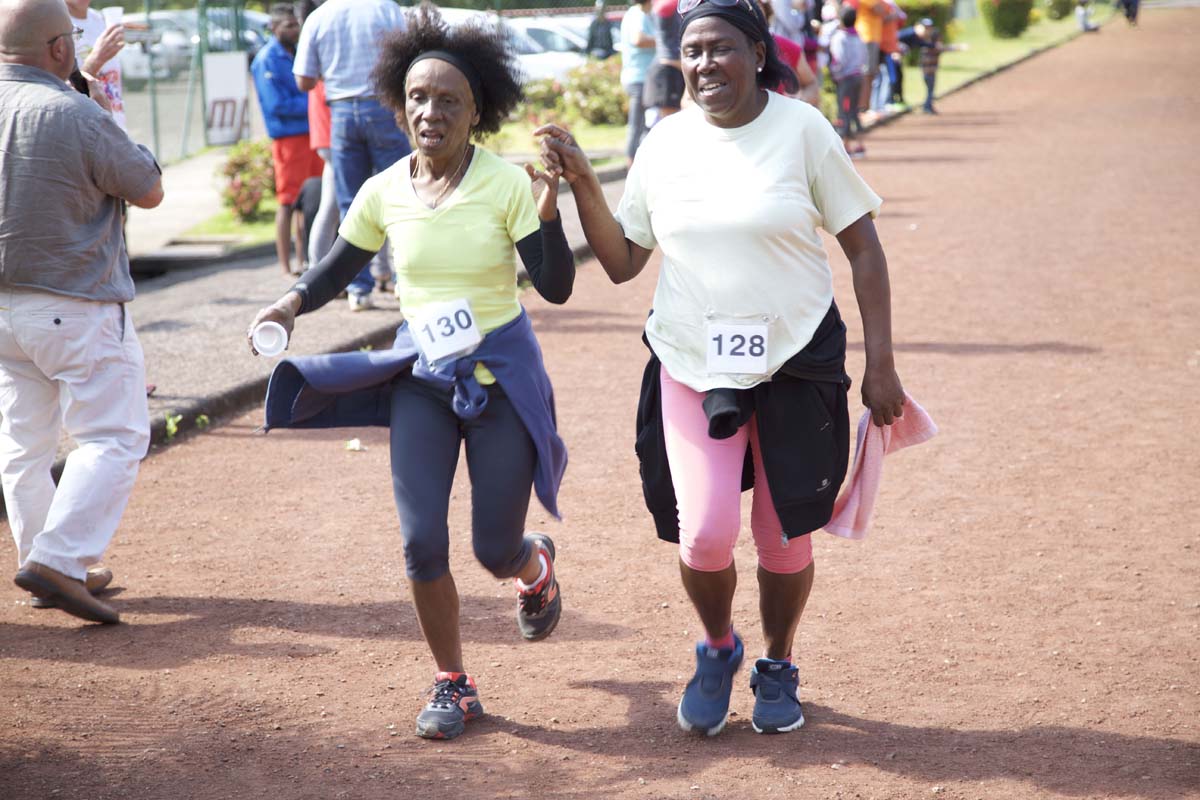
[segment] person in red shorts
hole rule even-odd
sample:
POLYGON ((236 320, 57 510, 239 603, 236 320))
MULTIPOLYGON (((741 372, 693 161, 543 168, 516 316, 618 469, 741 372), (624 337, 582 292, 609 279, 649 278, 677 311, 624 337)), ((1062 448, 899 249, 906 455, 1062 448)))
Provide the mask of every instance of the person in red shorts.
POLYGON ((295 202, 306 179, 321 175, 324 163, 310 145, 308 115, 308 95, 297 87, 292 69, 301 27, 290 4, 279 4, 272 7, 270 28, 274 37, 256 55, 251 66, 256 90, 268 133, 272 140, 276 196, 278 203, 276 218, 276 250, 280 266, 285 274, 298 274, 306 249, 303 231, 293 224, 295 202), (295 227, 297 240, 296 269, 292 268, 292 240, 295 227))

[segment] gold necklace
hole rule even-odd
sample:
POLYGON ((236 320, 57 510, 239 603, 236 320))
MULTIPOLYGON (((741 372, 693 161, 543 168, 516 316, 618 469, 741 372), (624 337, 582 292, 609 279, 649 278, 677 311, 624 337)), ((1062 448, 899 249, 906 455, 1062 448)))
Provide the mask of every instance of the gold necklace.
MULTIPOLYGON (((439 207, 442 200, 453 185, 455 180, 458 176, 472 150, 473 146, 468 145, 456 169, 445 182, 441 191, 429 208, 435 209, 439 207)), ((410 178, 414 180, 417 176, 417 160, 413 158, 410 178)))

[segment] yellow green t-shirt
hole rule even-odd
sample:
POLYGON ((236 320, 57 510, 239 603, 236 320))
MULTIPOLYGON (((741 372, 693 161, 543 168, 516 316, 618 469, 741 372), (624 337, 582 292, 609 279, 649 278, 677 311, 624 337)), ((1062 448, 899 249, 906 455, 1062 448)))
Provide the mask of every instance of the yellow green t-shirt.
MULTIPOLYGON (((386 235, 391 244, 397 292, 404 315, 419 318, 423 309, 432 304, 467 299, 481 333, 485 334, 511 321, 521 313, 517 290, 515 242, 539 230, 540 224, 526 171, 477 146, 460 184, 433 210, 416 195, 410 180, 410 155, 366 181, 359 191, 339 229, 339 235, 351 245, 370 252, 381 249, 386 235)), ((479 363, 475 374, 481 384, 494 383, 494 376, 479 363)))

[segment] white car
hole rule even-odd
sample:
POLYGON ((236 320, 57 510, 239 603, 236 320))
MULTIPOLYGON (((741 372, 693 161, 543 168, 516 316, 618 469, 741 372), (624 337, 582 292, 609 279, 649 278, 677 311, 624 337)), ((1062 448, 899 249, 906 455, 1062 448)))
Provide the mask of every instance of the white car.
POLYGON ((508 20, 503 20, 493 13, 469 9, 437 7, 446 23, 452 26, 471 21, 481 21, 487 24, 499 26, 503 30, 511 48, 515 54, 526 81, 549 79, 563 81, 571 70, 585 63, 586 59, 582 53, 549 51, 523 31, 519 30, 508 20))
POLYGON ((505 20, 508 24, 527 35, 547 51, 586 54, 587 36, 587 26, 585 25, 582 31, 575 25, 564 24, 551 17, 541 16, 537 17, 516 17, 505 20))

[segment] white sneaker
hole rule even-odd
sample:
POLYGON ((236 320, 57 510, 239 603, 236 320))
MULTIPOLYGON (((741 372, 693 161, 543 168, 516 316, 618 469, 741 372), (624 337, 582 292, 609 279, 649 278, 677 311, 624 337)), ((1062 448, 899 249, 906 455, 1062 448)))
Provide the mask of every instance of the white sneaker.
POLYGON ((372 299, 369 294, 364 294, 348 293, 347 297, 350 310, 355 312, 370 309, 374 307, 372 299))

